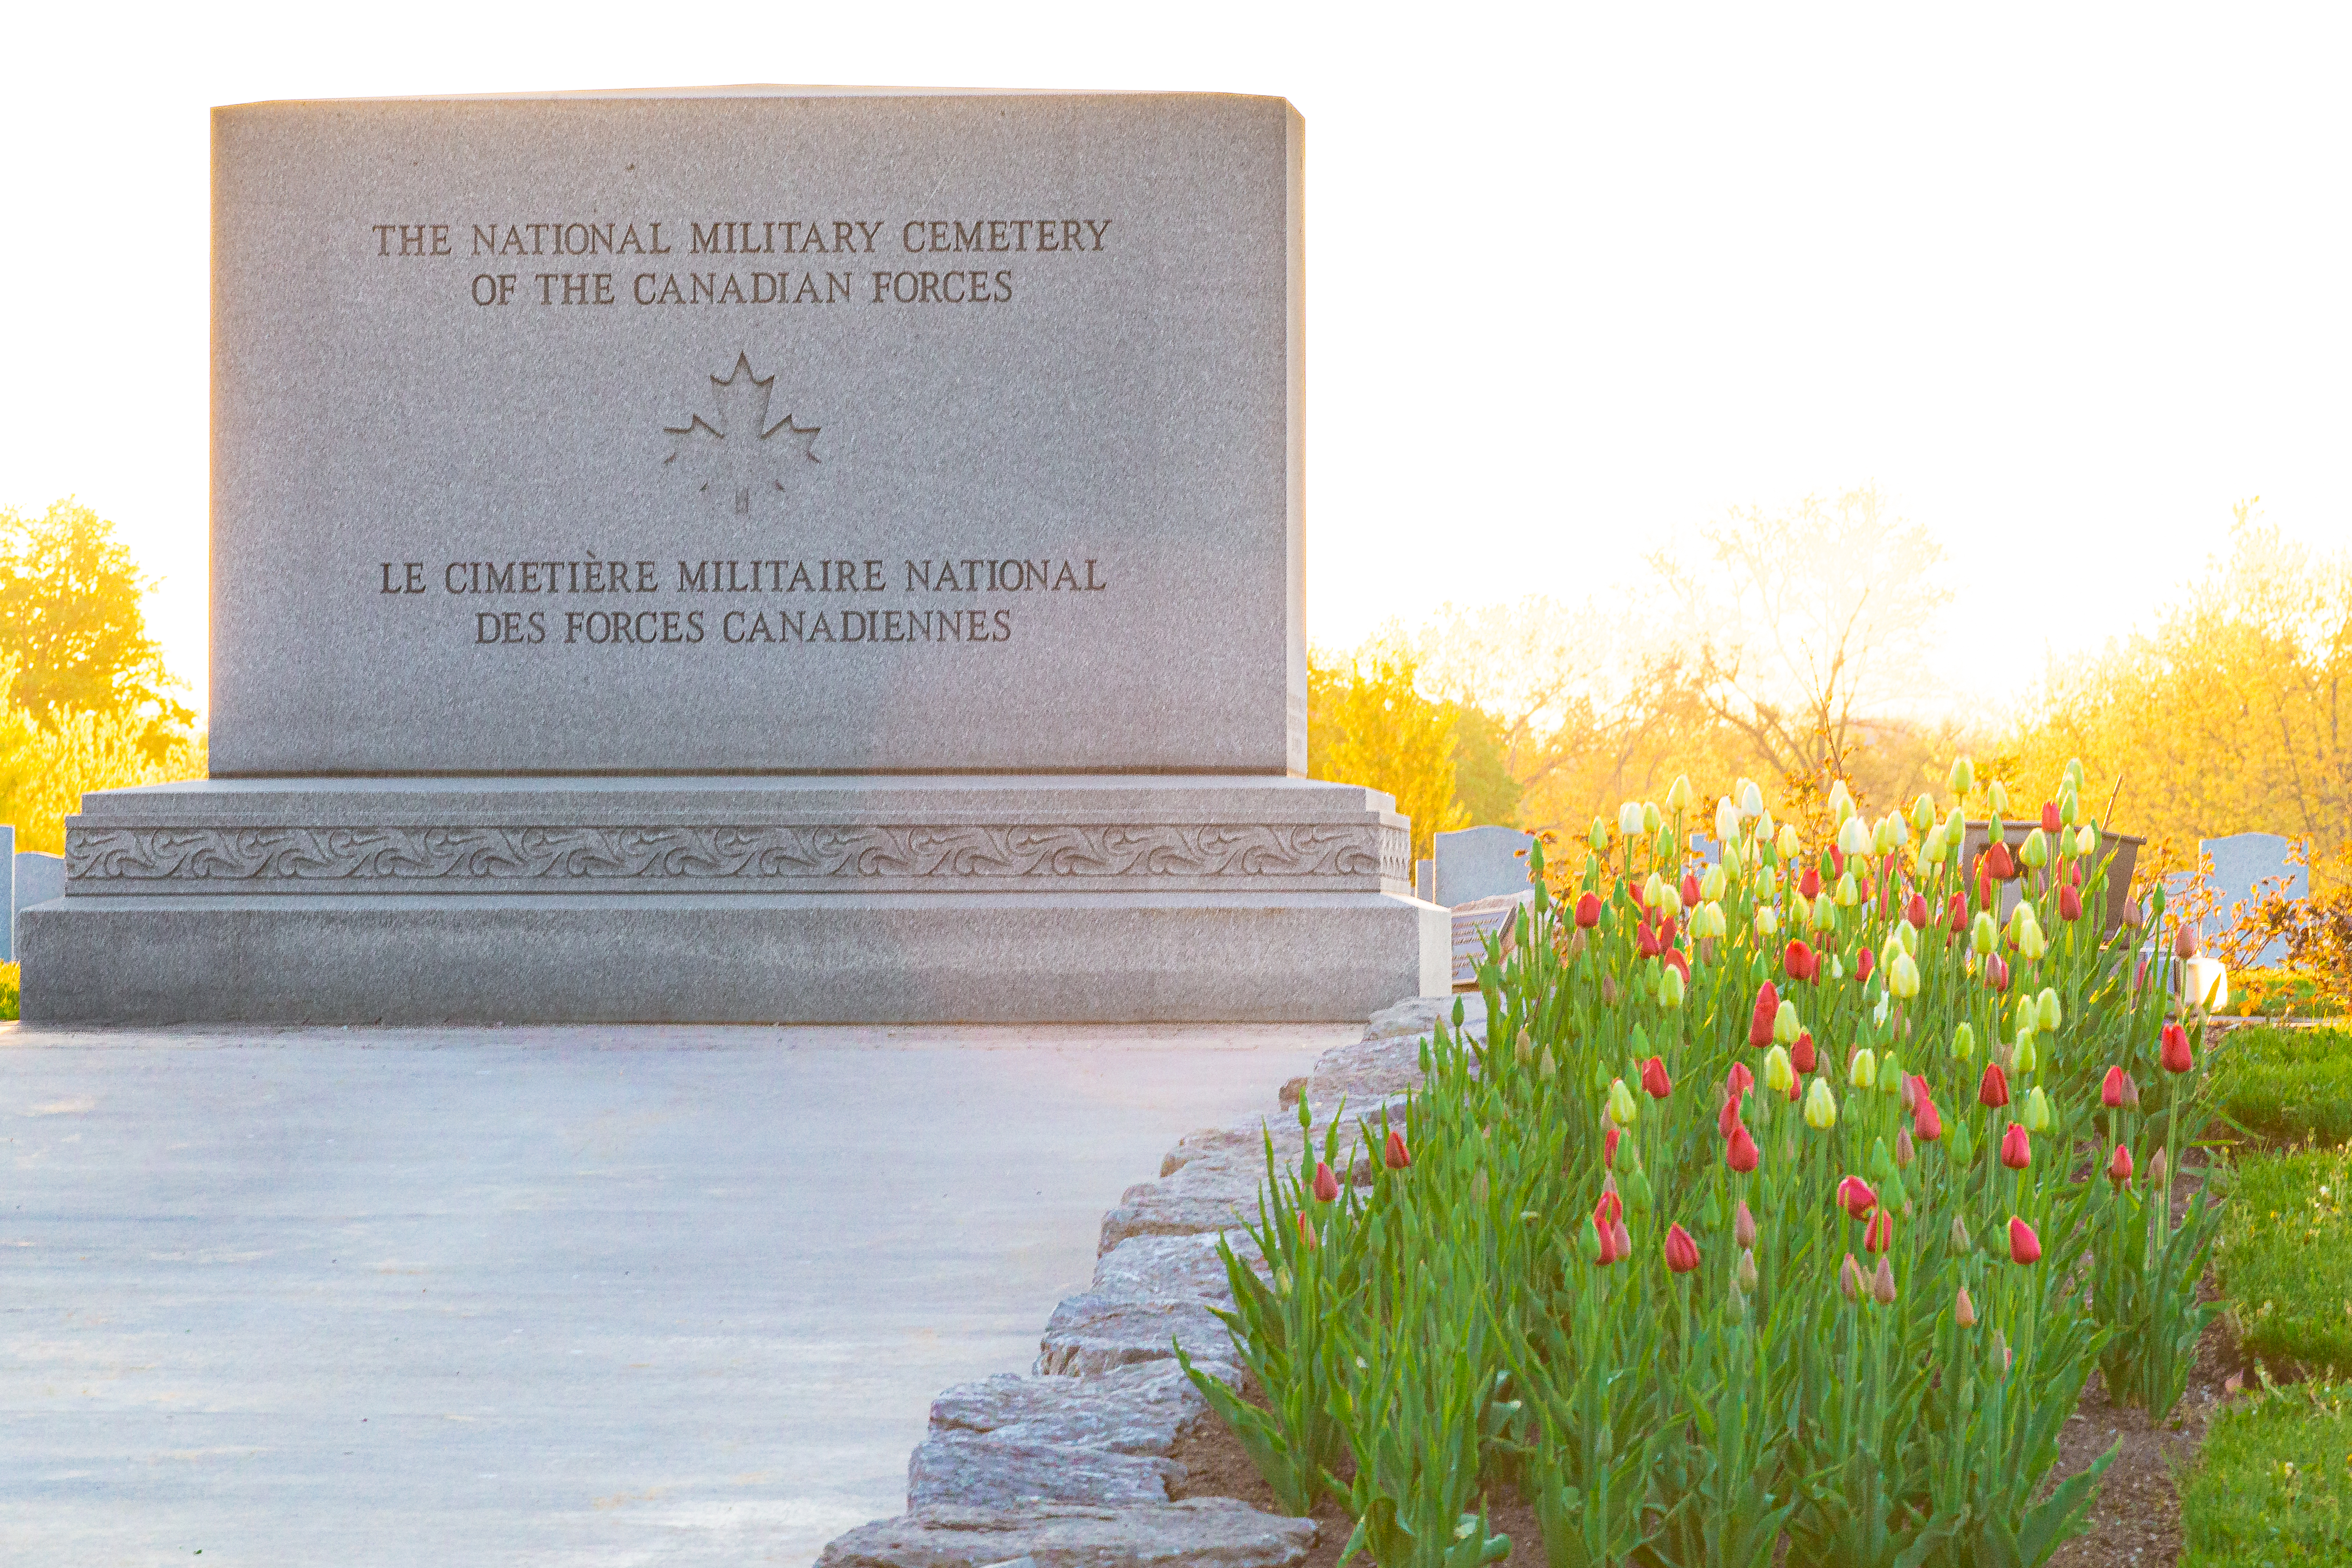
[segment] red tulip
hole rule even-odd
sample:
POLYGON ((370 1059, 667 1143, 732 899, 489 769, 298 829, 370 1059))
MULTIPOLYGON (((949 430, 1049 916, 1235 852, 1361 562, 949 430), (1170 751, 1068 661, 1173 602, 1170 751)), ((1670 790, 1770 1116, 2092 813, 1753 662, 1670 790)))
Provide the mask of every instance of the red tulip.
POLYGON ((1741 1124, 1742 1119, 1740 1098, 1735 1095, 1727 1095, 1718 1115, 1718 1125, 1719 1134, 1727 1139, 1730 1137, 1734 1128, 1741 1124))
POLYGON ((1759 1152, 1751 1134, 1743 1123, 1735 1123, 1727 1144, 1726 1160, 1730 1170, 1742 1174, 1752 1173, 1759 1165, 1759 1152))
POLYGON ((1814 1072, 1818 1065, 1818 1054, 1810 1031, 1801 1031, 1797 1042, 1790 1051, 1791 1062, 1800 1074, 1814 1072))
POLYGON ((1853 1218, 1862 1218, 1877 1205, 1877 1196, 1874 1190, 1858 1176, 1848 1175, 1842 1178, 1835 1190, 1836 1202, 1853 1218))
POLYGON ((1575 908, 1575 923, 1580 929, 1591 929, 1597 926, 1601 910, 1601 900, 1596 892, 1587 891, 1579 896, 1575 908))
POLYGON ((1955 933, 1966 932, 1969 923, 1965 895, 1956 889, 1949 898, 1948 921, 1948 929, 1955 933))
POLYGON ((2105 1171, 2112 1184, 2119 1187, 2131 1180, 2134 1170, 2134 1162, 2129 1148, 2118 1142, 2105 1171))
POLYGON ((2195 1063, 2186 1029, 2177 1022, 2165 1025, 2161 1037, 2160 1062, 2164 1070, 2177 1074, 2185 1073, 2192 1069, 2195 1063))
POLYGON ((1846 868, 1846 858, 1842 848, 1833 843, 1828 847, 1827 858, 1831 865, 1830 877, 1841 876, 1846 868))
POLYGON ((1613 1226, 1622 1217, 1622 1203, 1620 1195, 1612 1187, 1604 1189, 1596 1204, 1593 1215, 1596 1224, 1605 1226, 1613 1226))
POLYGON ((1700 1261, 1699 1253, 1693 1237, 1678 1224, 1671 1225, 1662 1247, 1669 1269, 1677 1274, 1687 1273, 1696 1268, 1700 1261))
POLYGON ((1840 1289, 1849 1300, 1857 1300, 1865 1286, 1863 1275, 1853 1255, 1849 1252, 1845 1256, 1839 1273, 1840 1289))
POLYGON ((2016 876, 2016 869, 2007 845, 2004 841, 1996 840, 1989 846, 1982 858, 1983 869, 1994 879, 2005 882, 2016 876))
POLYGON ((1691 977, 1688 958, 1679 948, 1667 947, 1662 955, 1664 964, 1679 971, 1687 987, 1691 977))
POLYGON ((1735 1215, 1734 1235, 1735 1244, 1742 1249, 1752 1249, 1759 1237, 1759 1227, 1752 1213, 1744 1199, 1738 1203, 1735 1215))
POLYGON ((1791 979, 1801 981, 1813 978, 1815 957, 1808 944, 1799 940, 1791 940, 1786 945, 1783 961, 1784 970, 1791 979))
POLYGON ((2060 916, 2064 921, 2071 922, 2080 920, 2083 912, 2083 901, 2078 889, 2071 885, 2061 888, 2058 904, 2060 916))
POLYGON ((2021 1218, 2013 1216, 2009 1223, 2009 1238, 2012 1261, 2021 1265, 2031 1265, 2042 1258, 2042 1246, 2034 1230, 2021 1218))
POLYGON ((1787 1096, 1791 1104, 1798 1101, 1804 1089, 1804 1080, 1801 1075, 1792 1074, 1787 1096))
POLYGON ((1302 1210, 1294 1215, 1301 1245, 1307 1249, 1314 1249, 1319 1247, 1319 1238, 1309 1219, 1306 1211, 1302 1210))
POLYGON ((1614 1254, 1620 1260, 1631 1257, 1631 1242, 1629 1230, 1621 1217, 1612 1224, 1612 1244, 1614 1254))
POLYGON ((1930 919, 1929 908, 1923 894, 1915 890, 1910 896, 1905 908, 1905 918, 1916 931, 1923 931, 1930 919))
POLYGON ((1872 974, 1874 965, 1874 952, 1870 949, 1864 946, 1858 955, 1855 972, 1857 982, 1866 982, 1872 974))
POLYGON ((1756 1080, 1753 1073, 1745 1063, 1734 1062, 1727 1074, 1727 1082, 1730 1094, 1736 1100, 1743 1097, 1754 1089, 1756 1080))
POLYGON ((1986 974, 1988 982, 1998 993, 2005 994, 2011 985, 2011 973, 2009 964, 2001 955, 1995 953, 1988 956, 1986 974))
POLYGON ((2032 1159, 2030 1138, 2027 1130, 2022 1123, 2011 1122, 2004 1132, 2000 1145, 2000 1157, 2002 1165, 2012 1170, 2023 1170, 2030 1166, 2032 1159))
POLYGON ((2002 1108, 2011 1103, 2010 1091, 2004 1070, 1998 1063, 1989 1063, 1981 1079, 1978 1096, 1980 1105, 1990 1109, 2002 1108))
POLYGON ((1799 879, 1799 893, 1809 900, 1818 898, 1822 888, 1822 879, 1819 871, 1811 867, 1807 867, 1799 879))
POLYGON ((1679 890, 1682 907, 1685 909, 1696 909, 1701 901, 1699 879, 1694 873, 1686 872, 1682 880, 1679 890))
POLYGON ((1882 1256, 1872 1282, 1873 1298, 1879 1305, 1892 1305, 1897 1297, 1897 1284, 1888 1259, 1882 1256))
POLYGON ((2111 1066, 2107 1070, 2103 1080, 2101 1095, 2102 1104, 2110 1110, 2123 1108, 2128 1078, 2120 1066, 2111 1066))
POLYGON ((1923 1075, 1917 1074, 1906 1074, 1904 1079, 1902 1099, 1906 1107, 1916 1113, 1917 1106, 1927 1098, 1928 1089, 1923 1075))
POLYGON ((2200 946, 2200 932, 2194 924, 2184 921, 2177 927, 2174 945, 2175 957, 2185 960, 2197 956, 2200 946))
POLYGON ((1923 1092, 1914 1110, 1913 1130, 1915 1137, 1921 1142, 1934 1142, 1939 1140, 1943 1131, 1939 1110, 1923 1092))
POLYGON ((1663 950, 1656 932, 1649 921, 1642 921, 1637 929, 1637 948, 1640 956, 1646 958, 1657 957, 1663 950))
POLYGON ((1335 1201, 1340 1191, 1336 1176, 1327 1163, 1318 1162, 1313 1177, 1312 1189, 1316 1201, 1327 1204, 1335 1201))
POLYGON ((1612 1125, 1604 1130, 1604 1170, 1613 1170, 1613 1160, 1622 1134, 1622 1128, 1612 1125))
POLYGON ((2053 801, 2045 801, 2041 810, 2040 826, 2045 834, 2055 835, 2061 830, 2062 825, 2058 805, 2053 801))
POLYGON ((1759 989, 1752 1014, 1748 1038, 1752 1047, 1766 1047, 1771 1044, 1773 1025, 1777 1016, 1780 999, 1776 987, 1768 979, 1759 989))
POLYGON ((1391 1170, 1401 1170, 1410 1166, 1411 1161, 1405 1139, 1401 1131, 1391 1129, 1387 1134, 1383 1152, 1384 1164, 1391 1170))
POLYGON ((1617 1260, 1614 1246, 1613 1223, 1601 1221, 1597 1215, 1592 1225, 1600 1247, 1595 1261, 1598 1266, 1606 1268, 1617 1260))
POLYGON ((1885 1253, 1889 1249, 1892 1240, 1892 1217, 1884 1208, 1874 1211, 1865 1227, 1864 1243, 1865 1251, 1874 1254, 1885 1253))
POLYGON ((1653 1099, 1664 1100, 1671 1093, 1671 1081, 1661 1056, 1654 1056, 1641 1065, 1640 1078, 1643 1088, 1653 1099))
POLYGON ((2068 864, 2067 872, 2068 885, 2080 889, 2082 883, 2082 864, 2080 860, 2074 860, 2068 864))

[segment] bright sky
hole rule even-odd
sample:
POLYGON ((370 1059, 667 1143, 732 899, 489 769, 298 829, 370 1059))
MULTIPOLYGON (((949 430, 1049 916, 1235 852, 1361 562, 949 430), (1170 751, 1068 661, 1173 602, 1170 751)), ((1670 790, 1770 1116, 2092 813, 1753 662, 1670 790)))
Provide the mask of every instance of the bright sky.
POLYGON ((0 118, 15 192, 1 256, 0 503, 29 509, 72 491, 113 519, 162 585, 150 612, 177 668, 203 689, 205 574, 208 106, 247 100, 769 81, 1221 90, 1288 96, 1307 120, 1309 632, 1318 642, 1350 643, 1389 617, 1544 591, 1577 598, 1631 574, 1649 543, 1726 510, 1874 479, 1948 544, 1960 611, 1956 683, 1990 693, 2034 680, 2044 658, 2120 631, 2219 547, 2234 499, 2256 494, 2287 532, 2329 546, 2352 541, 2352 119, 2347 22, 2326 10, 1833 7, 1148 5, 442 5, 376 7, 21 8, 8 24, 0 118))

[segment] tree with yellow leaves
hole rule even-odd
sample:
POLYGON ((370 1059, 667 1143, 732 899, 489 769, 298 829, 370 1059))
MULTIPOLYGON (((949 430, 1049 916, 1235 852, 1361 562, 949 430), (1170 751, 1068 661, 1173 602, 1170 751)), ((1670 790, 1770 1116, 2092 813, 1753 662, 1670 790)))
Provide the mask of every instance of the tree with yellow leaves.
POLYGON ((1468 826, 1470 814, 1456 799, 1456 731, 1461 717, 1454 706, 1425 698, 1417 688, 1417 666, 1403 648, 1376 642, 1339 660, 1320 653, 1310 658, 1308 688, 1308 761, 1310 777, 1375 788, 1393 796, 1396 811, 1411 818, 1412 854, 1416 860, 1431 856, 1433 834, 1468 826))

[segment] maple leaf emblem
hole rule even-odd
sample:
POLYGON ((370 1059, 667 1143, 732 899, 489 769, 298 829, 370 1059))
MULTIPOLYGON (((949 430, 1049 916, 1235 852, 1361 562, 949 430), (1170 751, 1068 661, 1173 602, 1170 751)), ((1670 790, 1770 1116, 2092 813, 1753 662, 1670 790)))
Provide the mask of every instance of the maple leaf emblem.
POLYGON ((820 428, 797 426, 788 413, 770 426, 767 415, 775 377, 757 378, 745 353, 726 377, 710 376, 717 410, 715 423, 696 413, 685 427, 664 427, 674 446, 664 466, 678 465, 701 494, 731 500, 732 510, 740 516, 751 512, 753 494, 785 490, 785 479, 803 463, 819 462, 811 447, 820 428))

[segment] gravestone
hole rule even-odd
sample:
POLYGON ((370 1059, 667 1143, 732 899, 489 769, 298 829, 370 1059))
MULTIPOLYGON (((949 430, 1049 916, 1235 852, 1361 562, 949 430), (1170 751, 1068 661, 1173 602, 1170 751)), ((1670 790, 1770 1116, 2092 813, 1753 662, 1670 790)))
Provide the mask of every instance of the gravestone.
MULTIPOLYGON (((62 898, 66 880, 66 862, 62 857, 44 852, 26 851, 9 853, 10 899, 9 959, 15 960, 19 951, 17 934, 28 909, 62 898)), ((14 835, 11 827, 8 841, 13 844, 14 835)))
POLYGON ((1534 841, 1531 836, 1506 826, 1484 826, 1433 835, 1433 903, 1450 907, 1498 896, 1515 895, 1526 890, 1528 885, 1528 850, 1534 841))
POLYGON ((5 873, 8 879, 6 904, 10 916, 5 931, 0 933, 0 962, 15 962, 15 944, 14 938, 15 916, 17 907, 15 879, 15 827, 11 825, 0 825, 0 873, 5 873))
POLYGON ((1303 777, 1301 120, 1282 100, 1209 96, 727 90, 250 105, 215 111, 211 780, 89 796, 68 827, 67 896, 25 928, 26 1016, 114 1019, 1029 1021, 1340 1018, 1446 987, 1447 921, 1412 900, 1407 828, 1384 795, 1303 777))
MULTIPOLYGON (((2275 884, 2283 882, 2284 896, 2296 900, 2309 896, 2305 868, 2288 863, 2291 840, 2277 835, 2251 833, 2199 841, 2200 858, 2210 858, 2212 868, 2210 884, 2219 902, 2205 935, 2210 938, 2235 924, 2242 915, 2251 914, 2275 884)), ((2255 966, 2273 965, 2286 961, 2284 942, 2273 941, 2253 960, 2255 966)))

